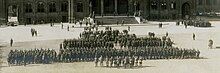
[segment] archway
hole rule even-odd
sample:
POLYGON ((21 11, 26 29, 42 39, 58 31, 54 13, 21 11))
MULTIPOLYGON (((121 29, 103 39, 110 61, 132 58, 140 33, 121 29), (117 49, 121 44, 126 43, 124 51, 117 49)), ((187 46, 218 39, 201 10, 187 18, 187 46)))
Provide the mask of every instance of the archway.
POLYGON ((18 22, 18 16, 19 12, 18 14, 19 10, 18 5, 9 5, 8 8, 8 22, 18 22))
POLYGON ((190 5, 189 3, 184 3, 182 6, 182 19, 189 19, 189 18, 191 14, 190 15, 191 11, 190 8, 191 10, 190 5))

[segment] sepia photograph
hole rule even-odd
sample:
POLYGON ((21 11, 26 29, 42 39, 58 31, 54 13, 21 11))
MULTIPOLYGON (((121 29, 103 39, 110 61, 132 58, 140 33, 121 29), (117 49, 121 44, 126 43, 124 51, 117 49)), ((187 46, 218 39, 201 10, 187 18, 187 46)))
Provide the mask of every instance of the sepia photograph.
POLYGON ((220 46, 220 0, 0 0, 0 73, 220 73, 220 46))

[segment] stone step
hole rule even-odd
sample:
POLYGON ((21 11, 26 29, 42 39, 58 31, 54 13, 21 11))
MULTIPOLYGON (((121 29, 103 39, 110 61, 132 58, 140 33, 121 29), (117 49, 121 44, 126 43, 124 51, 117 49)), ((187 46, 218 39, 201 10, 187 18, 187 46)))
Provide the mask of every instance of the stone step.
POLYGON ((125 24, 139 24, 139 23, 135 18, 135 17, 119 16, 115 16, 117 17, 111 16, 105 16, 103 17, 96 17, 96 20, 102 22, 102 20, 104 24, 117 24, 117 21, 120 25, 121 24, 123 19, 124 23, 125 24))

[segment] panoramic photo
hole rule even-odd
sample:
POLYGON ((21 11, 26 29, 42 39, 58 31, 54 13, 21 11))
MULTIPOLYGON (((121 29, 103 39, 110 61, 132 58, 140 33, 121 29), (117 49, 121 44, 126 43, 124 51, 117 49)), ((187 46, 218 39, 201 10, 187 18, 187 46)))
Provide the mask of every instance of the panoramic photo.
POLYGON ((220 47, 220 0, 0 0, 0 73, 216 73, 220 72, 220 47))

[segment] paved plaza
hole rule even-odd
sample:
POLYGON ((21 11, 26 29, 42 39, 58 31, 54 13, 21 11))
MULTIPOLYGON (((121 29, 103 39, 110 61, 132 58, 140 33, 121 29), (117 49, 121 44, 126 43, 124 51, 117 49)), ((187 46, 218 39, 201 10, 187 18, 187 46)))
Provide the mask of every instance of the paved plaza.
POLYGON ((79 34, 83 31, 85 26, 80 27, 79 25, 64 23, 64 29, 61 29, 61 25, 56 23, 54 27, 50 27, 50 24, 36 25, 28 25, 26 26, 22 25, 15 27, 4 27, 0 28, 0 47, 3 52, 3 62, 1 70, 2 73, 62 73, 60 72, 67 73, 215 73, 220 72, 220 58, 220 48, 208 49, 208 40, 212 39, 214 42, 214 47, 220 47, 220 22, 216 21, 212 22, 213 27, 206 28, 202 28, 190 26, 186 29, 185 29, 184 25, 176 26, 176 22, 163 22, 163 28, 158 28, 158 22, 150 22, 146 24, 128 24, 123 26, 117 25, 106 25, 99 27, 99 30, 104 30, 106 26, 112 26, 112 29, 117 29, 121 31, 126 29, 127 31, 129 25, 131 27, 131 31, 128 33, 133 33, 140 37, 147 36, 149 32, 154 32, 156 35, 156 37, 160 37, 164 36, 168 31, 169 37, 175 42, 174 46, 182 48, 194 48, 200 50, 202 59, 184 59, 162 60, 148 60, 143 62, 143 67, 133 68, 134 69, 115 68, 95 67, 94 62, 88 62, 66 63, 44 64, 31 65, 23 66, 13 66, 9 67, 7 64, 7 56, 10 50, 15 49, 30 49, 39 48, 48 49, 48 48, 52 49, 59 50, 59 45, 64 39, 68 39, 79 38, 79 34), (38 33, 38 37, 31 37, 31 28, 37 29, 38 33), (13 47, 10 47, 9 44, 11 37, 14 41, 13 47), (192 37, 194 32, 196 36, 196 41, 192 37), (67 26, 70 26, 70 30, 71 31, 67 31, 67 26), (71 26, 75 26, 73 29, 71 26))

